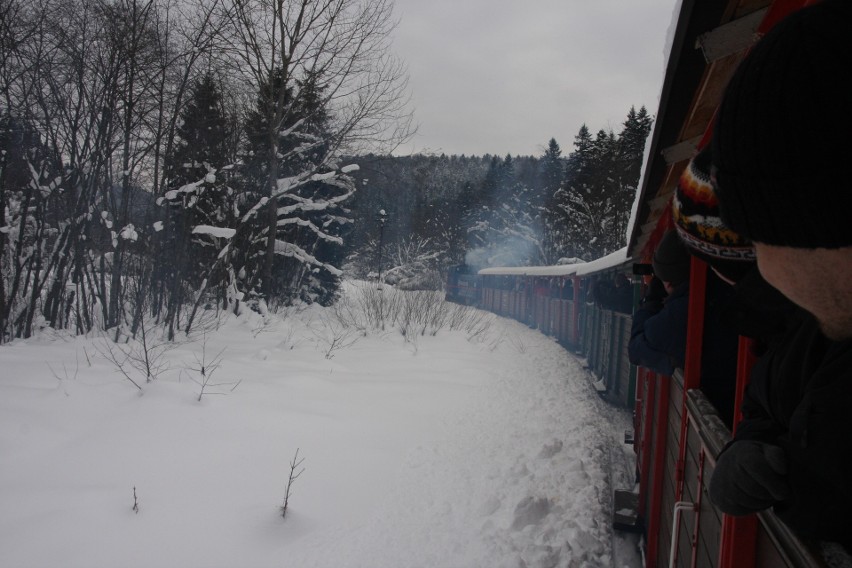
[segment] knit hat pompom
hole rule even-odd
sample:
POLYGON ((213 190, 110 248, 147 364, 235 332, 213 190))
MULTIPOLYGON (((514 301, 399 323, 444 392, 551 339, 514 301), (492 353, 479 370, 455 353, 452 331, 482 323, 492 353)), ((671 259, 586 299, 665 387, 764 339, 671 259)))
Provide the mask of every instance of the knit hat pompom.
POLYGON ((730 80, 718 110, 712 147, 716 188, 723 220, 728 227, 754 242, 801 248, 834 248, 852 245, 852 224, 848 219, 852 206, 852 191, 846 176, 849 158, 852 154, 852 113, 849 108, 852 96, 852 3, 847 0, 826 0, 797 11, 774 26, 750 51, 730 80))
POLYGON ((750 270, 756 259, 753 246, 748 240, 731 230, 721 219, 716 191, 711 180, 711 166, 712 158, 709 147, 705 147, 691 160, 681 176, 672 201, 672 208, 674 224, 680 238, 687 246, 690 252, 703 260, 730 280, 737 281, 750 270))
POLYGON ((676 286, 686 281, 689 277, 691 261, 691 257, 685 246, 679 237, 677 231, 671 230, 664 235, 656 249, 653 257, 652 264, 655 275, 664 282, 668 282, 676 286))

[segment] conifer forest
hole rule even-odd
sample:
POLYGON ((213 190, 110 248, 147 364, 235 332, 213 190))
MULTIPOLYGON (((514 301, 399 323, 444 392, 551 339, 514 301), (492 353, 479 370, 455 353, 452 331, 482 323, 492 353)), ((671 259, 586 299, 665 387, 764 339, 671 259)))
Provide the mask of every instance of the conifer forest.
POLYGON ((393 155, 415 130, 405 66, 389 49, 394 20, 391 0, 280 1, 274 0, 0 0, 0 344, 49 327, 80 333, 108 329, 115 338, 136 336, 155 325, 172 337, 191 329, 204 309, 269 311, 298 302, 334 303, 342 278, 377 279, 404 288, 440 288, 448 267, 464 263, 470 267, 540 265, 591 260, 622 248, 652 119, 644 107, 627 109, 618 131, 581 126, 577 133, 542 133, 542 152, 535 156, 393 155), (555 137, 574 137, 564 150, 555 137))

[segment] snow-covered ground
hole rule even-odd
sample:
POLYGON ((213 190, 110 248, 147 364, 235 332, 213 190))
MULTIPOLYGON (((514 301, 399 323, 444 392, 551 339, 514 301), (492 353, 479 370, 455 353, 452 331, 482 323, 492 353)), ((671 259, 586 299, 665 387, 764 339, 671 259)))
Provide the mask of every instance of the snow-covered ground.
POLYGON ((631 416, 600 401, 580 363, 550 339, 518 323, 492 316, 485 333, 446 329, 408 341, 394 328, 371 332, 350 346, 330 350, 329 310, 312 308, 285 316, 248 314, 221 318, 215 330, 182 343, 164 355, 171 367, 140 391, 100 354, 104 340, 46 334, 0 347, 0 566, 6 567, 436 567, 639 567, 635 538, 612 533, 612 490, 632 483, 632 450, 621 442, 631 416), (198 400, 202 345, 207 365, 224 348, 206 395, 198 400), (305 471, 294 482, 286 519, 280 509, 296 449, 305 471), (132 511, 135 487, 139 512, 132 511))

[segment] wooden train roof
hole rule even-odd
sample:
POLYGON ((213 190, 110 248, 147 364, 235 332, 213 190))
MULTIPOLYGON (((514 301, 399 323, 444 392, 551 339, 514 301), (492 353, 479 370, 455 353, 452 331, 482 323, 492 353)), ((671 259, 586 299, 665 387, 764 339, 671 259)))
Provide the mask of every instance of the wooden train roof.
MULTIPOLYGON (((640 260, 650 258, 653 248, 671 224, 670 203, 679 178, 691 158, 700 147, 731 75, 766 25, 771 4, 774 12, 780 4, 802 6, 801 0, 692 0, 683 0, 674 32, 654 125, 628 235, 628 256, 640 260)), ((784 13, 793 9, 788 6, 784 13)))

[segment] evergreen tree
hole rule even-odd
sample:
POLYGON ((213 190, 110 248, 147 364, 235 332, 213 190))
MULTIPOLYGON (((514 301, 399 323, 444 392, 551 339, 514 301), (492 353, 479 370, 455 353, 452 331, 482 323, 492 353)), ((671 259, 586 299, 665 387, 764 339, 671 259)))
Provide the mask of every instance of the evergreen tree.
POLYGON ((541 185, 543 190, 546 195, 551 196, 559 189, 563 182, 565 174, 565 164, 560 146, 554 138, 550 138, 547 149, 542 157, 540 162, 541 178, 541 185))
MULTIPOLYGON (((168 189, 160 203, 166 206, 165 229, 155 238, 161 253, 155 261, 156 280, 168 290, 168 302, 165 319, 172 337, 177 326, 178 311, 192 291, 198 289, 205 277, 212 277, 206 271, 214 264, 221 246, 216 240, 207 235, 193 233, 198 226, 233 227, 236 221, 236 212, 232 204, 234 190, 229 187, 225 168, 231 164, 234 157, 230 155, 231 123, 228 119, 219 85, 212 73, 206 73, 193 84, 188 101, 180 116, 174 153, 166 160, 168 189)), ((224 278, 220 275, 212 275, 217 284, 222 284, 224 278)))
POLYGON ((628 113, 627 118, 623 124, 623 128, 619 136, 621 169, 621 175, 628 182, 638 183, 646 141, 651 129, 653 120, 643 105, 638 112, 632 106, 628 113))
POLYGON ((628 113, 618 140, 617 164, 615 166, 616 182, 614 204, 615 211, 612 234, 623 238, 620 242, 612 244, 613 250, 623 246, 630 215, 640 179, 642 163, 646 141, 651 129, 652 120, 643 105, 637 113, 633 106, 628 113))
POLYGON ((568 236, 556 201, 558 192, 565 182, 566 168, 566 162, 562 155, 561 148, 555 139, 551 138, 545 153, 541 159, 540 185, 543 193, 542 230, 542 237, 543 263, 548 264, 553 264, 559 261, 562 252, 567 246, 568 236))
POLYGON ((599 130, 593 140, 587 127, 583 125, 575 138, 574 151, 569 159, 569 172, 563 185, 555 194, 551 211, 556 233, 565 235, 564 255, 593 260, 624 246, 626 229, 638 181, 645 141, 650 130, 651 120, 644 108, 637 112, 632 107, 618 137, 611 131, 599 130))
POLYGON ((256 107, 249 115, 246 126, 248 140, 240 182, 242 199, 254 205, 242 221, 243 227, 233 244, 232 250, 241 252, 232 256, 237 288, 252 302, 265 301, 290 302, 297 298, 324 303, 332 302, 339 284, 339 268, 344 254, 337 247, 342 244, 341 229, 349 222, 348 211, 341 204, 355 192, 350 177, 336 170, 330 154, 333 142, 329 130, 330 121, 320 77, 310 74, 292 86, 286 85, 283 73, 278 72, 260 89, 256 107))
POLYGON ((231 133, 223 102, 221 91, 213 74, 208 72, 195 82, 191 90, 189 100, 181 115, 181 120, 177 128, 177 144, 173 155, 168 161, 170 187, 174 188, 202 179, 210 170, 215 170, 231 163, 228 146, 231 133))

